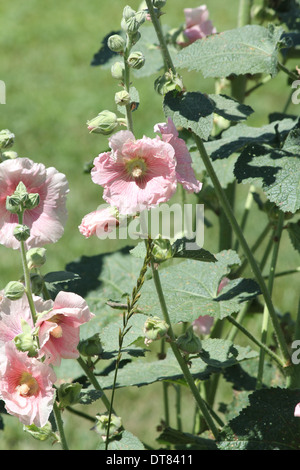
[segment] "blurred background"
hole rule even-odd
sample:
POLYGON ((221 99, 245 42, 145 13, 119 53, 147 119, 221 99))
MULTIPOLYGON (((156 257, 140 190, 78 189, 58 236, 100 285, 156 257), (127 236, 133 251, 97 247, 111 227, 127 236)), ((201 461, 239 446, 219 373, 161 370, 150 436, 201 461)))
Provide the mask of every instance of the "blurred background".
MULTIPOLYGON (((86 2, 71 0, 66 2, 31 0, 0 0, 0 79, 6 83, 6 105, 0 105, 0 129, 8 129, 15 134, 15 144, 13 148, 19 155, 55 168, 66 175, 69 182, 68 210, 69 216, 64 235, 57 244, 47 246, 47 271, 63 270, 66 264, 83 255, 88 256, 114 250, 128 242, 100 241, 96 237, 87 240, 77 231, 82 217, 103 202, 101 188, 93 184, 88 173, 84 173, 84 166, 107 148, 107 137, 88 133, 86 122, 104 109, 115 110, 114 95, 118 88, 108 69, 90 66, 93 56, 99 49, 104 36, 119 29, 123 8, 128 5, 137 10, 141 0, 90 0, 86 2)), ((133 79, 133 84, 139 91, 140 105, 134 117, 134 125, 137 139, 143 135, 154 136, 153 125, 164 120, 161 96, 155 93, 153 86, 155 76, 133 79)), ((279 74, 276 78, 255 93, 246 101, 255 111, 247 121, 249 125, 258 126, 268 123, 268 114, 283 110, 290 92, 284 74, 279 74)), ((153 436, 153 408, 156 409, 156 401, 150 399, 160 387, 155 385, 145 392, 152 404, 151 410, 145 410, 137 399, 141 390, 128 391, 126 397, 120 400, 119 406, 132 424, 132 432, 153 436)), ((238 0, 206 0, 210 17, 218 32, 237 27, 238 0)), ((0 449, 49 448, 49 443, 41 444, 22 432, 22 426, 13 418, 5 416, 6 432, 0 435, 0 449)), ((296 274, 276 280, 275 295, 279 308, 295 311, 299 286, 296 274)), ((0 290, 9 281, 18 278, 22 273, 19 253, 0 246, 0 290)), ((162 22, 172 28, 176 28, 185 22, 183 8, 200 6, 199 0, 168 0, 162 22)), ((204 78, 198 73, 181 71, 188 91, 214 92, 214 80, 204 78)), ((296 253, 284 234, 279 264, 281 271, 295 266, 296 253)), ((257 214, 249 218, 249 242, 254 241, 261 228, 257 214)), ((76 444, 78 448, 92 448, 88 423, 80 439, 76 444)), ((248 187, 240 185, 237 203, 237 217, 242 212, 248 187)), ((205 248, 217 252, 218 240, 213 231, 205 239, 205 248)), ((291 104, 287 112, 299 114, 299 105, 291 104)), ((68 432, 72 434, 76 426, 67 420, 68 432)), ((161 410, 157 409, 155 414, 155 424, 159 424, 161 410)))

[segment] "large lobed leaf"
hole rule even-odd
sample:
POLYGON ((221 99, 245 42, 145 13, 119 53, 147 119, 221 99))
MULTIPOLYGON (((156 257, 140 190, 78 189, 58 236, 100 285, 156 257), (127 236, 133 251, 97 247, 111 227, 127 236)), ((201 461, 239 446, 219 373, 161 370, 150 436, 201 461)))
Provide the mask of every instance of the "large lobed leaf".
POLYGON ((275 76, 277 72, 278 57, 278 45, 283 32, 281 27, 273 27, 267 28, 257 25, 247 25, 240 28, 226 31, 208 36, 197 41, 180 51, 175 58, 175 67, 201 71, 204 77, 226 77, 232 74, 249 74, 264 73, 275 76))
POLYGON ((237 417, 233 419, 223 428, 218 444, 219 450, 300 450, 300 431, 299 418, 294 417, 294 410, 296 405, 299 401, 300 394, 300 390, 290 390, 279 388, 257 390, 249 396, 249 406, 243 409, 237 417))
MULTIPOLYGON (((210 315, 216 318, 222 319, 231 314, 240 310, 242 302, 246 301, 256 296, 260 293, 259 288, 255 281, 248 279, 236 279, 231 281, 218 294, 218 289, 222 278, 230 272, 230 267, 236 264, 240 264, 240 260, 234 251, 228 250, 215 255, 217 262, 213 263, 203 263, 191 260, 187 260, 177 265, 160 270, 160 278, 170 318, 172 323, 185 322, 191 322, 201 315, 210 315)), ((155 316, 162 316, 160 305, 155 292, 153 280, 149 280, 144 284, 140 301, 139 306, 143 313, 155 316)))
POLYGON ((295 129, 290 132, 282 148, 278 149, 271 147, 257 144, 253 144, 246 147, 236 162, 234 172, 238 182, 251 183, 261 186, 269 200, 274 203, 284 212, 290 212, 295 213, 300 207, 300 153, 299 149, 300 141, 300 129, 295 129))

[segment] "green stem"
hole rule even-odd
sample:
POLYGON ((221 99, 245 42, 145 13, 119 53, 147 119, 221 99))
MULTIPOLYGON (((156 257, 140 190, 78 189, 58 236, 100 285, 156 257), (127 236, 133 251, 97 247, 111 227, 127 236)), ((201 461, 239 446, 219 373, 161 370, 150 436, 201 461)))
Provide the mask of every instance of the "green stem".
POLYGON ((198 389, 191 374, 185 361, 177 347, 175 343, 176 338, 172 328, 171 323, 169 316, 168 311, 163 292, 158 271, 151 262, 153 277, 154 282, 160 304, 164 319, 168 323, 169 327, 168 334, 170 338, 170 345, 172 349, 174 355, 177 361, 180 366, 186 381, 206 422, 213 434, 216 439, 218 438, 218 430, 214 422, 209 413, 206 405, 199 393, 198 389))
POLYGON ((237 222, 233 212, 222 187, 212 165, 203 143, 201 139, 197 135, 193 133, 194 139, 208 173, 211 179, 220 202, 231 224, 237 238, 251 267, 257 281, 259 285, 269 311, 275 333, 277 337, 280 349, 284 358, 289 365, 290 362, 290 357, 288 348, 282 331, 268 290, 261 272, 251 251, 237 222))
MULTIPOLYGON (((36 323, 37 317, 36 311, 33 299, 31 288, 30 273, 27 262, 26 257, 26 250, 25 243, 24 241, 20 241, 20 250, 23 270, 25 285, 25 290, 29 305, 34 325, 36 323)), ((19 220, 19 224, 22 225, 23 223, 23 213, 18 216, 19 220)))
POLYGON ((159 41, 165 68, 165 71, 171 70, 175 75, 176 71, 176 70, 174 66, 167 46, 165 40, 160 23, 160 22, 154 10, 152 0, 146 0, 147 8, 151 18, 157 37, 159 41))
POLYGON ((241 325, 235 320, 231 317, 229 316, 225 318, 230 322, 253 342, 260 348, 264 350, 282 369, 285 368, 285 364, 277 354, 276 354, 263 343, 252 335, 249 331, 241 325))
POLYGON ((97 390, 102 392, 101 399, 103 403, 108 411, 110 410, 110 402, 103 391, 102 388, 99 383, 92 371, 81 357, 80 356, 77 360, 78 363, 83 370, 93 386, 97 390))
MULTIPOLYGON (((241 222, 240 227, 243 233, 246 225, 252 204, 253 200, 253 192, 255 191, 255 187, 254 185, 250 185, 248 193, 245 204, 244 211, 241 222)), ((237 239, 234 248, 235 251, 238 251, 239 243, 239 242, 237 239)))
POLYGON ((56 403, 54 403, 53 409, 56 422, 60 437, 61 441, 62 449, 65 450, 69 450, 67 442, 65 437, 64 428, 63 422, 61 417, 61 413, 56 403))
POLYGON ((293 72, 292 72, 288 69, 282 64, 279 62, 278 61, 278 66, 280 70, 281 70, 290 77, 293 81, 299 80, 299 75, 293 72))
MULTIPOLYGON (((128 64, 127 60, 129 56, 132 45, 132 43, 129 35, 127 35, 127 40, 126 49, 124 53, 124 85, 125 89, 129 94, 130 92, 130 67, 128 64)), ((131 105, 130 103, 125 106, 126 111, 127 129, 133 133, 133 125, 132 114, 131 105)))
MULTIPOLYGON (((273 288, 276 266, 278 258, 279 248, 282 232, 284 220, 284 213, 281 211, 279 211, 279 216, 277 226, 274 231, 273 242, 273 251, 269 273, 268 284, 268 290, 271 296, 273 288)), ((261 340, 265 345, 267 338, 269 318, 269 313, 267 305, 265 304, 264 308, 262 324, 261 340)), ((261 349, 260 353, 258 370, 257 383, 257 389, 262 387, 264 364, 265 352, 261 349)))

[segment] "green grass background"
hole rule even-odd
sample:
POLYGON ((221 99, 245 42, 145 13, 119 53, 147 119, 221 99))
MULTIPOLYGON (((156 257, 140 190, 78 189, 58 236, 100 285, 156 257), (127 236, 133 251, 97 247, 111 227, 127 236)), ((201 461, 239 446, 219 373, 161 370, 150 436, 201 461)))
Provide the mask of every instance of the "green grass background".
MULTIPOLYGON (((91 0, 87 2, 72 0, 61 2, 57 0, 2 0, 0 6, 0 79, 6 83, 6 105, 0 105, 0 129, 9 128, 17 137, 13 149, 20 155, 56 168, 66 174, 70 188, 68 203, 69 216, 64 235, 57 244, 47 247, 47 271, 64 269, 66 264, 83 255, 91 255, 116 249, 121 245, 114 241, 100 241, 96 238, 85 240, 78 230, 82 217, 103 202, 100 187, 93 184, 89 176, 83 172, 84 165, 107 148, 107 140, 104 136, 88 134, 85 121, 94 117, 103 109, 115 110, 114 94, 118 89, 116 82, 111 78, 109 70, 89 66, 93 55, 99 49, 102 38, 111 31, 119 29, 122 10, 128 3, 134 10, 138 8, 140 1, 110 0, 91 0)), ((142 389, 131 389, 123 393, 117 393, 117 408, 120 414, 125 416, 126 428, 153 445, 155 437, 155 427, 163 416, 161 401, 161 385, 155 385, 142 389)), ((249 124, 258 126, 266 123, 268 114, 283 109, 290 91, 286 85, 286 78, 280 74, 246 101, 256 111, 249 119, 249 124)), ((161 97, 154 92, 153 86, 154 76, 133 80, 142 100, 135 116, 135 135, 140 138, 144 133, 152 137, 154 124, 164 120, 161 104, 161 97)), ((49 449, 48 442, 40 444, 22 431, 22 427, 13 417, 5 416, 6 431, 0 434, 0 449, 49 449)), ((218 31, 236 27, 239 1, 207 0, 210 16, 218 31)), ((279 308, 295 315, 299 285, 296 275, 278 279, 275 284, 275 300, 279 308)), ((73 446, 79 449, 92 448, 98 440, 98 436, 88 430, 92 426, 73 416, 65 415, 67 434, 73 446)), ((0 246, 0 290, 10 280, 18 278, 21 273, 19 253, 0 246)), ((184 22, 183 8, 199 6, 199 0, 168 0, 162 22, 174 28, 184 22)), ((203 79, 201 74, 183 72, 184 81, 190 91, 214 92, 214 80, 203 79)), ((279 263, 280 271, 297 266, 296 253, 291 247, 285 233, 279 263)), ((261 229, 260 215, 256 212, 250 215, 247 236, 251 244, 261 229)), ((203 247, 216 252, 218 245, 217 232, 209 229, 203 247)), ((248 187, 240 186, 237 196, 237 216, 240 218, 248 187)), ((188 424, 191 419, 190 399, 186 399, 184 410, 188 424)), ((289 112, 299 114, 299 106, 290 105, 289 112)))

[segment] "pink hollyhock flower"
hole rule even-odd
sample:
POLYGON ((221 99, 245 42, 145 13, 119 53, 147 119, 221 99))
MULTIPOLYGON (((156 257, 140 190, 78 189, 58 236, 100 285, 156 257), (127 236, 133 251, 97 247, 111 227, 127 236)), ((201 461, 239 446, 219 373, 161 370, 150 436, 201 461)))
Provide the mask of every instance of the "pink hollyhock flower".
POLYGON ((51 310, 38 318, 36 325, 39 329, 39 338, 41 357, 45 355, 45 363, 51 363, 56 366, 60 365, 61 358, 68 359, 76 358, 80 355, 77 349, 80 337, 79 327, 94 317, 84 299, 80 296, 74 293, 60 291, 56 297, 51 310))
POLYGON ((35 163, 27 158, 17 158, 12 160, 7 160, 1 163, 0 168, 0 243, 6 246, 15 249, 19 249, 20 243, 13 235, 13 231, 18 221, 18 216, 9 212, 6 208, 6 197, 12 195, 21 181, 23 182, 26 187, 28 193, 38 193, 40 197, 40 201, 37 207, 31 210, 25 210, 23 219, 23 223, 30 228, 30 236, 26 242, 28 248, 36 247, 55 242, 62 236, 67 217, 66 204, 66 195, 68 191, 68 183, 65 176, 52 167, 47 168, 42 164, 35 163))
POLYGON ((0 397, 5 403, 5 407, 8 413, 15 416, 25 425, 29 425, 34 424, 39 427, 43 427, 47 422, 53 407, 55 392, 53 385, 56 380, 56 375, 51 367, 34 358, 29 358, 26 352, 21 352, 17 350, 12 342, 8 342, 0 351, 0 397))
POLYGON ((194 171, 192 167, 192 159, 189 152, 184 140, 178 137, 178 132, 170 116, 167 123, 156 124, 153 131, 161 133, 162 139, 165 142, 169 143, 173 147, 175 152, 176 166, 176 175, 178 182, 182 184, 184 188, 189 192, 199 192, 202 187, 202 183, 197 180, 195 176, 194 171))
POLYGON ((294 412, 294 416, 296 417, 300 417, 300 403, 298 403, 295 408, 294 412))
POLYGON ((104 187, 103 197, 105 201, 117 208, 120 214, 127 215, 132 215, 145 209, 149 209, 169 200, 176 191, 177 183, 175 168, 174 150, 172 146, 158 138, 152 139, 145 136, 137 141, 131 131, 119 131, 109 139, 111 151, 100 154, 94 161, 94 166, 91 172, 93 182, 104 187))
POLYGON ((224 277, 221 281, 218 287, 217 294, 219 294, 222 290, 230 281, 230 279, 226 277, 224 277))
POLYGON ((199 335, 203 334, 206 335, 210 333, 212 326, 214 322, 214 318, 208 315, 203 315, 205 316, 200 316, 195 320, 192 323, 194 332, 199 335))
POLYGON ((95 234, 99 237, 107 233, 111 232, 119 225, 119 221, 113 213, 112 208, 108 207, 108 208, 96 210, 84 216, 79 227, 79 232, 87 238, 95 234))
POLYGON ((202 5, 196 8, 188 8, 184 9, 185 18, 186 22, 184 31, 183 32, 186 40, 178 43, 183 47, 185 47, 196 41, 197 39, 201 39, 209 35, 216 33, 216 29, 208 18, 209 18, 209 13, 206 5, 202 5))

